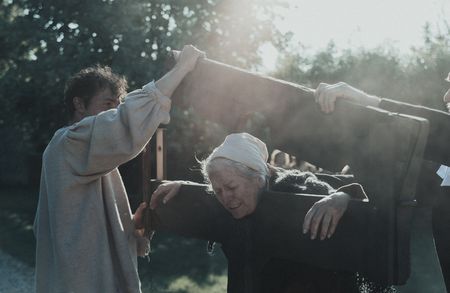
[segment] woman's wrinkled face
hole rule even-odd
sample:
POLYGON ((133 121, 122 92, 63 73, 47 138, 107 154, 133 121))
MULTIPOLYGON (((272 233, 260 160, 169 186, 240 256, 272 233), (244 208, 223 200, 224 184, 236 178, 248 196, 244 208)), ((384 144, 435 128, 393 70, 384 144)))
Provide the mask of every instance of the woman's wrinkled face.
POLYGON ((210 172, 209 177, 213 190, 219 201, 232 215, 236 219, 240 219, 254 212, 258 202, 258 197, 260 189, 263 187, 264 183, 257 178, 248 178, 243 176, 231 166, 225 165, 221 165, 220 168, 215 168, 215 171, 210 172))

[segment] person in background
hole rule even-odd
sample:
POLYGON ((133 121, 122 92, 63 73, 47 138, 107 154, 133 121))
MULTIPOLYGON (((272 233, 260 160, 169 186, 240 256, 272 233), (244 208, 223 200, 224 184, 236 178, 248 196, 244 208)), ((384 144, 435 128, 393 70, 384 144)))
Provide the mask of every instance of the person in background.
MULTIPOLYGON (((429 161, 424 161, 421 174, 419 178, 417 193, 419 203, 432 204, 432 222, 434 239, 446 287, 449 292, 450 288, 450 184, 450 168, 444 165, 440 165, 429 161)), ((348 100, 362 105, 378 107, 383 100, 375 95, 368 94, 363 91, 343 82, 334 84, 320 83, 316 90, 315 95, 316 100, 323 112, 330 113, 334 111, 336 101, 340 99, 348 100)), ((407 111, 410 106, 415 108, 415 115, 420 114, 420 107, 401 102, 402 106, 394 111, 407 111)), ((450 86, 442 98, 448 112, 450 112, 450 86)), ((450 72, 445 80, 450 82, 450 72)))
POLYGON ((39 200, 34 225, 34 231, 37 243, 36 250, 36 278, 35 285, 37 293, 78 292, 88 293, 111 292, 137 293, 142 291, 137 268, 137 255, 146 255, 149 251, 149 239, 145 238, 143 232, 142 217, 146 204, 142 203, 133 216, 130 208, 126 192, 117 167, 138 155, 153 135, 159 124, 169 122, 171 103, 170 96, 187 73, 195 67, 197 59, 204 54, 192 46, 185 46, 179 56, 176 66, 160 79, 126 95, 127 82, 124 78, 113 73, 109 67, 96 66, 83 69, 68 80, 65 91, 65 101, 70 117, 70 125, 57 130, 44 152, 43 157, 39 200))

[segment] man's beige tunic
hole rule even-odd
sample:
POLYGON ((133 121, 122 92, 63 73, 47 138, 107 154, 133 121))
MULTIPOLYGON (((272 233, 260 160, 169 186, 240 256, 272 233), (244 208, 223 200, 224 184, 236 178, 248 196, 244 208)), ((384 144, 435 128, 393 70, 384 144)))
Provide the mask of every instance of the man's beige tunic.
POLYGON ((140 283, 137 270, 137 242, 134 234, 134 226, 126 192, 117 167, 138 155, 154 133, 160 123, 169 123, 170 99, 164 96, 158 91, 153 82, 127 95, 124 102, 116 109, 103 112, 95 116, 88 117, 73 125, 58 130, 54 135, 43 155, 40 195, 34 227, 37 242, 36 257, 36 293, 68 292, 88 293, 140 292, 140 283))

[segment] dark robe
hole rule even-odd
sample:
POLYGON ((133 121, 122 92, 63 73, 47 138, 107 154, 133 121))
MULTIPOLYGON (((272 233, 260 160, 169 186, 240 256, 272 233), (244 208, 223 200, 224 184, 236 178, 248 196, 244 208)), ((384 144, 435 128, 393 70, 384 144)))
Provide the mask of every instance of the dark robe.
MULTIPOLYGON (((246 292, 289 293, 293 292, 304 293, 316 293, 389 292, 394 292, 394 290, 368 281, 352 272, 335 271, 323 269, 302 263, 295 262, 287 259, 267 258, 263 251, 257 251, 253 242, 258 240, 251 238, 251 230, 254 223, 252 215, 238 221, 227 240, 221 243, 223 251, 228 260, 228 292, 246 292)), ((362 188, 358 189, 354 187, 360 185, 347 185, 353 181, 353 176, 337 176, 321 174, 316 175, 309 172, 301 172, 297 170, 285 170, 281 169, 270 179, 269 186, 270 190, 293 193, 328 195, 336 191, 342 186, 346 185, 350 187, 341 191, 349 193, 353 198, 361 198, 362 188)))
POLYGON ((416 194, 419 205, 426 206, 432 205, 432 220, 433 234, 440 263, 447 290, 450 290, 450 222, 450 187, 446 186, 442 187, 439 185, 442 181, 436 172, 441 164, 450 165, 450 154, 448 146, 450 139, 450 132, 448 128, 450 124, 450 116, 448 113, 434 109, 388 99, 382 99, 380 103, 380 108, 390 111, 426 118, 430 123, 430 128, 422 167, 422 171, 418 179, 418 185, 416 194))

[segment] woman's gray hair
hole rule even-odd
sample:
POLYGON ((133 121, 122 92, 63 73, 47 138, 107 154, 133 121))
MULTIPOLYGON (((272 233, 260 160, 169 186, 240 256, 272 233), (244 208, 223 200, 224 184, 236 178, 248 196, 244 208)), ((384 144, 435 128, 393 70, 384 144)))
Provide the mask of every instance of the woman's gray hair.
POLYGON ((213 192, 211 182, 209 177, 211 172, 215 171, 219 168, 223 166, 227 166, 232 168, 241 176, 250 179, 258 178, 265 182, 267 181, 270 175, 268 173, 264 174, 249 167, 239 162, 234 161, 223 157, 219 157, 211 158, 211 155, 204 160, 198 161, 200 165, 200 169, 204 179, 204 182, 208 185, 207 192, 213 192))

